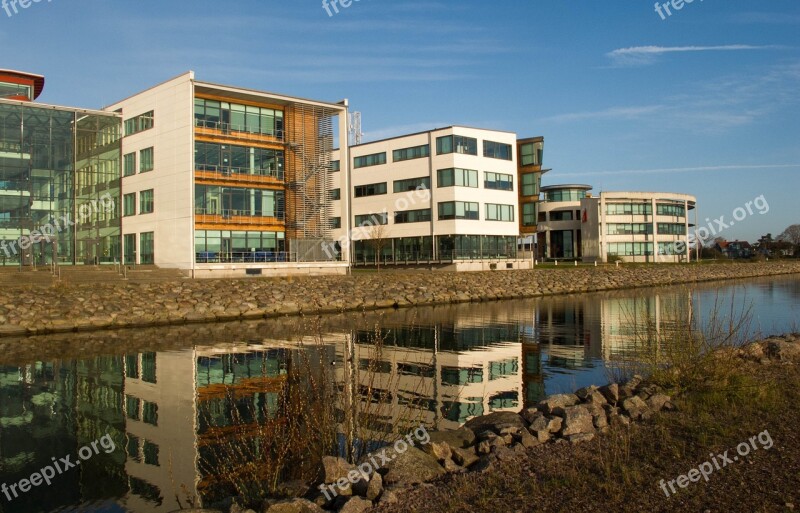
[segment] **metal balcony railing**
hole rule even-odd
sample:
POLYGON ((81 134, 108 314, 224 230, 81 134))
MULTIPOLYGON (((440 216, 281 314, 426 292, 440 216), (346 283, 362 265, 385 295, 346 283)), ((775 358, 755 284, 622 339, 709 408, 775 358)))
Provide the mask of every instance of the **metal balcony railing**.
POLYGON ((214 130, 239 139, 246 139, 263 141, 266 138, 271 138, 282 143, 285 139, 285 134, 283 130, 276 130, 272 133, 254 132, 246 127, 229 123, 225 123, 217 121, 211 121, 195 118, 195 125, 197 128, 214 130))
MULTIPOLYGON (((247 224, 251 224, 258 222, 265 224, 272 222, 281 222, 285 221, 285 212, 273 212, 268 214, 260 213, 255 213, 248 210, 238 209, 213 209, 195 208, 195 216, 207 216, 215 218, 220 218, 226 222, 247 224)), ((202 222, 202 220, 197 221, 202 222)))
POLYGON ((219 175, 224 178, 229 178, 233 180, 240 180, 245 181, 252 177, 272 177, 278 180, 283 181, 285 177, 284 169, 254 168, 249 168, 213 165, 201 164, 196 164, 195 168, 198 171, 214 173, 219 175))

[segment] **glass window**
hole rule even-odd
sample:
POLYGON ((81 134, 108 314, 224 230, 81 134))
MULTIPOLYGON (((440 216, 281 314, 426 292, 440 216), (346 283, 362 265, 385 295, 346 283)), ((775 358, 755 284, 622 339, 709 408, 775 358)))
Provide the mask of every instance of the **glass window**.
POLYGON ((440 202, 438 205, 438 216, 439 220, 461 219, 478 220, 479 218, 479 204, 475 202, 450 201, 452 202, 440 202))
POLYGON ((521 175, 522 189, 522 196, 528 197, 533 196, 539 196, 539 173, 525 173, 521 175))
POLYGON ((455 135, 451 135, 449 136, 439 137, 436 142, 437 146, 437 154, 443 154, 456 153, 472 155, 477 155, 477 139, 455 135))
POLYGON ((157 383, 156 376, 156 353, 149 352, 142 354, 142 380, 146 382, 153 383, 157 383))
POLYGON ((530 202, 522 204, 522 222, 523 226, 535 226, 537 223, 538 202, 530 202))
POLYGON ((152 213, 154 210, 153 189, 142 191, 140 193, 140 209, 139 213, 142 214, 152 213))
POLYGON ((151 171, 154 169, 154 148, 150 147, 140 151, 140 170, 139 168, 140 173, 151 171))
POLYGON ((124 125, 124 130, 125 136, 133 135, 133 134, 153 128, 154 124, 154 111, 150 111, 135 117, 125 120, 124 125))
POLYGON ((673 223, 658 223, 657 228, 659 234, 672 235, 686 235, 686 228, 685 224, 673 223))
POLYGON ((154 232, 145 232, 140 234, 140 264, 154 264, 154 232))
POLYGON ((393 192, 396 193, 419 190, 426 189, 430 189, 430 177, 421 177, 417 178, 393 181, 393 192))
POLYGON ((341 189, 339 188, 334 188, 336 189, 331 189, 329 194, 331 200, 340 200, 341 198, 341 189))
POLYGON ((471 170, 455 168, 451 168, 449 169, 442 169, 437 171, 437 187, 443 187, 460 186, 478 188, 478 170, 471 170))
POLYGON ((431 221, 431 209, 421 209, 408 211, 396 212, 394 214, 394 223, 399 224, 423 222, 427 222, 431 221))
POLYGON ((333 172, 337 172, 340 171, 340 161, 338 160, 332 160, 330 164, 332 173, 333 172))
POLYGON ((143 401, 142 417, 142 421, 146 423, 154 426, 158 426, 158 404, 147 401, 143 401))
POLYGON ((123 216, 132 216, 136 214, 136 193, 130 193, 123 196, 123 216))
POLYGON ((341 217, 332 217, 330 220, 330 225, 331 229, 337 229, 341 228, 341 217))
POLYGON ((657 214, 660 215, 680 217, 685 217, 685 208, 683 205, 671 204, 657 204, 657 214))
POLYGON ((383 153, 379 153, 357 157, 354 158, 354 168, 360 168, 378 165, 386 164, 386 154, 384 151, 383 153))
POLYGON ((522 166, 541 165, 543 153, 543 142, 531 142, 531 143, 520 144, 520 158, 522 166))
POLYGON ((554 211, 550 212, 550 221, 573 221, 573 213, 572 209, 567 211, 554 211))
POLYGON ((552 202, 576 202, 586 197, 586 193, 584 190, 562 189, 557 190, 545 191, 545 200, 552 202))
POLYGON ((490 172, 484 172, 484 188, 489 189, 512 191, 513 189, 513 175, 490 172))
POLYGON ((364 226, 387 225, 388 223, 388 213, 382 212, 383 213, 360 215, 355 215, 355 225, 360 227, 364 226))
POLYGON ((419 146, 401 149, 393 151, 393 161, 396 162, 427 157, 430 155, 430 147, 428 144, 419 146))
POLYGON ((629 203, 624 204, 622 203, 611 203, 606 205, 606 211, 607 215, 652 215, 652 204, 648 203, 637 203, 633 204, 629 203))
POLYGON ((135 152, 124 155, 123 160, 123 168, 124 176, 130 176, 136 174, 135 162, 136 156, 135 152))
POLYGON ((495 204, 487 203, 486 206, 486 221, 501 221, 514 222, 514 206, 512 205, 495 204))
POLYGON ((363 197, 386 194, 387 192, 387 185, 386 181, 381 183, 371 184, 356 186, 354 189, 354 195, 356 198, 363 197))
POLYGON ((506 160, 513 160, 512 151, 512 145, 492 141, 484 140, 483 143, 483 151, 484 157, 506 160))

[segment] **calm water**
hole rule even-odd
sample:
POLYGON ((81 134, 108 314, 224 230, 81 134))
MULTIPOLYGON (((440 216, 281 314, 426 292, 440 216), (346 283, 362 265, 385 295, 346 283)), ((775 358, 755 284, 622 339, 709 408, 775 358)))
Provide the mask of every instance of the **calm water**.
POLYGON ((256 451, 280 468, 284 479, 303 473, 302 450, 313 443, 308 434, 323 425, 310 425, 329 412, 336 418, 331 445, 341 447, 350 425, 371 433, 421 422, 440 429, 454 429, 473 416, 500 410, 518 410, 548 394, 570 391, 582 386, 607 383, 619 359, 630 355, 642 322, 667 331, 678 311, 690 312, 700 328, 716 313, 735 318, 748 311, 751 336, 800 331, 800 278, 780 278, 707 285, 432 308, 314 318, 65 336, 26 342, 36 351, 32 357, 15 350, 0 356, 0 484, 12 485, 68 455, 80 463, 25 493, 18 488, 0 490, 0 512, 101 511, 168 512, 199 498, 208 503, 225 481, 220 468, 221 448, 246 439, 261 439, 256 451), (303 426, 285 449, 262 447, 270 433, 288 433, 286 417, 303 416, 303 426))

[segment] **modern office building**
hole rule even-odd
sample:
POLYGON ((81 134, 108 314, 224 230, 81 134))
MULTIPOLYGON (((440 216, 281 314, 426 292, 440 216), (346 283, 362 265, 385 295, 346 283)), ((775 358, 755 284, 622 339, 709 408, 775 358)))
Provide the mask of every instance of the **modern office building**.
POLYGON ((617 257, 626 262, 641 262, 668 263, 689 262, 691 249, 686 240, 691 228, 697 224, 690 221, 690 212, 696 209, 696 197, 686 194, 653 192, 601 192, 598 196, 581 199, 582 253, 583 261, 588 262, 598 261, 607 262, 609 257, 617 257))
POLYGON ((542 198, 539 208, 538 221, 538 258, 558 260, 562 259, 569 260, 580 259, 582 254, 582 246, 581 201, 586 198, 592 188, 588 185, 578 184, 545 186, 541 188, 542 198))
POLYGON ((117 206, 120 193, 119 167, 121 148, 120 134, 121 120, 120 114, 34 103, 43 90, 44 76, 0 69, 0 265, 11 265, 88 264, 111 263, 119 260, 121 226, 117 206))
POLYGON ((122 252, 124 263, 155 264, 161 267, 191 270, 193 276, 243 276, 247 274, 345 273, 347 263, 335 262, 322 250, 332 241, 329 214, 331 151, 336 144, 334 133, 347 134, 347 102, 329 103, 198 81, 191 71, 109 106, 105 110, 123 115, 122 170, 122 252))
POLYGON ((550 170, 542 169, 544 142, 544 137, 536 137, 517 140, 518 183, 519 219, 519 231, 521 238, 521 246, 531 252, 535 245, 539 219, 541 179, 543 174, 550 170))
MULTIPOLYGON (((531 262, 517 258, 517 243, 519 234, 520 169, 517 165, 517 141, 514 133, 456 126, 452 126, 349 147, 351 162, 344 162, 341 155, 335 156, 332 224, 338 247, 351 249, 352 265, 432 263, 456 270, 526 268, 531 262)), ((527 150, 525 169, 541 173, 541 137, 527 150)))

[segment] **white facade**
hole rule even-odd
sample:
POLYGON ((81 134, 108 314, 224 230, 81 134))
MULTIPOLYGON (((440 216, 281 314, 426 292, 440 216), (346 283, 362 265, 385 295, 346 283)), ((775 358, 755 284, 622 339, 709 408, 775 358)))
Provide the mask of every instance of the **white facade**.
MULTIPOLYGON (((342 247, 350 247, 354 265, 376 264, 378 252, 382 263, 395 264, 421 261, 448 264, 460 269, 519 268, 528 264, 516 259, 516 240, 519 235, 516 137, 513 133, 463 127, 448 127, 350 147, 350 165, 341 164, 341 171, 333 174, 333 188, 340 191, 340 199, 333 202, 332 219, 342 222, 333 232, 342 247)), ((334 160, 342 160, 335 153, 334 160)))
POLYGON ((691 261, 690 249, 687 239, 691 227, 696 225, 690 221, 691 211, 696 209, 696 197, 686 194, 653 192, 602 192, 599 196, 581 199, 583 262, 607 262, 610 257, 617 257, 626 262, 676 263, 691 261))
POLYGON ((347 102, 329 103, 198 81, 190 71, 105 108, 122 114, 124 120, 122 198, 122 253, 126 264, 149 264, 186 270, 198 277, 229 277, 276 274, 345 273, 348 265, 328 259, 322 250, 331 242, 328 181, 323 179, 330 171, 331 150, 336 144, 334 133, 347 134, 347 102), (144 114, 146 126, 132 133, 126 126, 144 114), (135 162, 133 172, 125 173, 126 162, 135 162), (153 166, 143 166, 152 156, 153 166))

